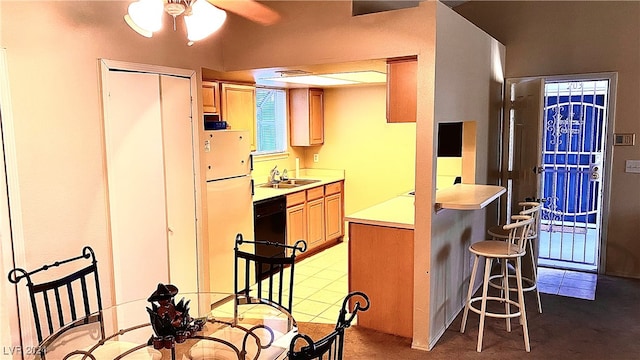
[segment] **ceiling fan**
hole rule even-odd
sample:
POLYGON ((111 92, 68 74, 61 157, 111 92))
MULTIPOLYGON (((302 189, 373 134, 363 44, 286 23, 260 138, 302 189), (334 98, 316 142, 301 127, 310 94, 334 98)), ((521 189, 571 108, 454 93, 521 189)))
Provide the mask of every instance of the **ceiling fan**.
POLYGON ((125 22, 136 32, 146 37, 152 37, 153 33, 162 27, 163 17, 165 13, 173 17, 173 28, 176 29, 176 18, 183 15, 187 31, 188 43, 189 47, 196 41, 203 39, 218 30, 227 18, 226 10, 263 25, 270 25, 276 23, 280 18, 279 14, 270 8, 254 0, 137 0, 129 4, 127 13, 124 17, 125 22))

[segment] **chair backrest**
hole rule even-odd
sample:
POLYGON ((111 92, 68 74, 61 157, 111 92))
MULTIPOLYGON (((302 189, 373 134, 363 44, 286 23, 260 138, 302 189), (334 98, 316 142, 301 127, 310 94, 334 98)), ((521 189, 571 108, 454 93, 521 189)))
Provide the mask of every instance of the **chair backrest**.
POLYGON ((288 360, 310 360, 314 359, 331 360, 339 360, 343 358, 344 344, 344 333, 347 328, 351 326, 352 321, 359 311, 368 311, 370 304, 367 294, 357 291, 348 294, 343 301, 342 307, 339 314, 335 329, 329 334, 314 342, 308 335, 302 334, 298 334, 293 337, 289 347, 288 356, 288 360), (359 297, 364 300, 364 305, 352 298, 359 297), (299 341, 303 341, 305 344, 301 346, 295 346, 299 341), (350 304, 353 304, 353 310, 348 312, 350 304))
POLYGON ((235 284, 236 304, 257 303, 264 303, 274 306, 279 306, 291 313, 293 298, 293 292, 296 252, 305 252, 307 247, 305 240, 298 240, 293 246, 267 241, 250 241, 244 240, 242 234, 237 234, 236 239, 236 245, 234 249, 235 257, 235 284), (257 247, 272 247, 276 251, 267 251, 264 253, 277 254, 272 256, 262 256, 251 252, 239 250, 242 244, 252 244, 257 247))
POLYGON ((502 227, 504 229, 509 231, 508 242, 517 246, 517 251, 520 253, 524 253, 527 241, 530 231, 530 229, 535 219, 531 216, 527 215, 514 215, 510 218, 515 221, 502 227))
POLYGON ((82 251, 82 255, 43 266, 35 270, 27 271, 21 268, 13 268, 8 275, 8 280, 16 285, 25 278, 30 300, 39 344, 42 348, 66 331, 78 326, 99 321, 100 326, 101 338, 104 339, 104 326, 101 313, 102 305, 96 256, 90 246, 85 246, 82 251), (44 280, 36 283, 33 275, 46 271, 50 274, 55 273, 55 278, 45 279, 44 272, 36 277, 44 280), (63 271, 61 265, 65 265, 64 269, 73 268, 73 272, 60 275, 63 271), (77 270, 84 260, 88 260, 88 265, 77 270), (52 270, 59 267, 59 271, 52 270))
POLYGON ((542 203, 538 202, 526 201, 528 202, 520 202, 519 205, 523 208, 518 215, 528 215, 534 218, 533 224, 530 226, 529 230, 530 238, 537 237, 538 234, 540 215, 542 207, 542 203))

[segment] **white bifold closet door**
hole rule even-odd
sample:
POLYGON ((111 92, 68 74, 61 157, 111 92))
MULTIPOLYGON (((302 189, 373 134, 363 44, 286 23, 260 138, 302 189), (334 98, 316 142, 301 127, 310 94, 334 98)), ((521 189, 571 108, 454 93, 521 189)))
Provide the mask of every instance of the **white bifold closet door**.
MULTIPOLYGON (((197 272, 193 143, 191 122, 190 79, 147 73, 108 71, 108 99, 105 110, 105 137, 110 223, 113 257, 114 300, 116 304, 148 297, 159 283, 174 283, 182 292, 197 291, 197 272)), ((148 317, 145 311, 141 311, 142 316, 148 317)))

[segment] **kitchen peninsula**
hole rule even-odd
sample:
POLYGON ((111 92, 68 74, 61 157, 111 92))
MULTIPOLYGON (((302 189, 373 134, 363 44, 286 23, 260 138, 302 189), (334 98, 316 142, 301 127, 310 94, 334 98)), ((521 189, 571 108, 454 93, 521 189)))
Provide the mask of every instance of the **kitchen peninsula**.
MULTIPOLYGON (((409 338, 413 336, 414 239, 415 196, 410 193, 406 193, 381 203, 357 212, 346 217, 349 229, 349 291, 360 290, 368 294, 373 305, 368 312, 359 315, 358 325, 380 331, 409 338)), ((435 209, 437 213, 445 209, 458 210, 477 210, 482 209, 495 200, 506 191, 505 187, 490 185, 458 184, 447 188, 436 191, 436 200, 435 209)))

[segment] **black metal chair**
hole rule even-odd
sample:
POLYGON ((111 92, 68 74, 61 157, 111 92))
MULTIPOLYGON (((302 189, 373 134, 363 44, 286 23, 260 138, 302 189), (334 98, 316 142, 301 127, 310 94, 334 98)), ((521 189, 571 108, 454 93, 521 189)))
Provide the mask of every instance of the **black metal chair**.
POLYGON ((257 304, 261 303, 284 308, 287 312, 291 313, 293 301, 294 274, 297 251, 301 253, 306 251, 307 246, 305 240, 298 240, 293 246, 267 241, 250 241, 244 240, 242 234, 237 234, 236 238, 235 255, 235 291, 237 304, 257 304), (240 250, 240 246, 244 244, 254 244, 256 248, 271 248, 263 253, 273 254, 269 256, 258 255, 254 253, 240 250), (287 282, 284 280, 288 276, 287 282))
MULTIPOLYGON (((114 335, 106 337, 97 264, 95 254, 91 247, 85 245, 81 255, 64 260, 54 262, 31 271, 20 268, 13 268, 8 275, 9 282, 16 284, 25 278, 39 346, 40 356, 44 360, 48 348, 59 338, 67 332, 82 326, 95 323, 98 328, 99 336, 98 343, 88 350, 76 349, 66 356, 76 355, 72 358, 101 359, 111 358, 123 352, 129 353, 141 349, 148 355, 142 358, 159 359, 162 355, 155 349, 144 349, 147 344, 138 344, 114 340, 114 335), (98 346, 109 340, 108 345, 98 346), (53 279, 43 275, 52 274, 53 279)), ((94 330, 89 330, 92 335, 94 330)))
POLYGON ((35 323, 35 327, 39 344, 43 348, 53 341, 61 334, 75 327, 95 322, 99 324, 101 339, 105 337, 104 327, 101 314, 102 306, 96 256, 88 245, 82 249, 82 255, 46 265, 32 271, 27 271, 21 268, 15 268, 9 272, 8 278, 11 283, 17 284, 25 278, 30 299, 30 303, 35 323), (34 283, 33 275, 69 263, 75 262, 88 259, 89 265, 57 279, 34 283))
POLYGON ((352 321, 359 311, 368 311, 370 304, 367 294, 357 291, 348 294, 343 301, 342 307, 339 314, 335 329, 329 334, 314 342, 308 335, 302 334, 298 334, 294 336, 289 347, 288 356, 288 360, 310 360, 314 359, 321 360, 339 360, 343 359, 344 342, 344 334, 346 329, 350 327, 352 321), (357 296, 364 300, 364 306, 353 298, 357 296), (299 340, 303 341, 307 344, 300 346, 295 346, 299 340), (348 311, 350 304, 353 304, 353 310, 349 313, 348 311))
MULTIPOLYGON (((235 261, 234 272, 234 292, 235 296, 233 326, 213 335, 235 345, 242 352, 237 358, 254 359, 272 359, 286 349, 272 346, 274 339, 289 336, 293 336, 293 332, 288 330, 297 328, 297 324, 291 313, 293 298, 293 293, 296 253, 306 251, 306 241, 298 240, 293 246, 267 241, 246 241, 241 234, 237 234, 234 250, 235 261), (247 333, 256 325, 251 323, 251 319, 243 319, 248 323, 238 323, 239 313, 238 307, 245 305, 251 306, 259 304, 270 306, 282 311, 287 317, 265 318, 262 330, 254 332, 258 343, 253 343, 253 338, 248 340, 247 333), (250 245, 254 245, 253 251, 249 250, 250 245)), ((235 358, 228 346, 216 342, 206 341, 199 341, 190 350, 188 356, 190 360, 202 360, 235 358)), ((262 308, 258 311, 268 314, 270 308, 262 308)))

